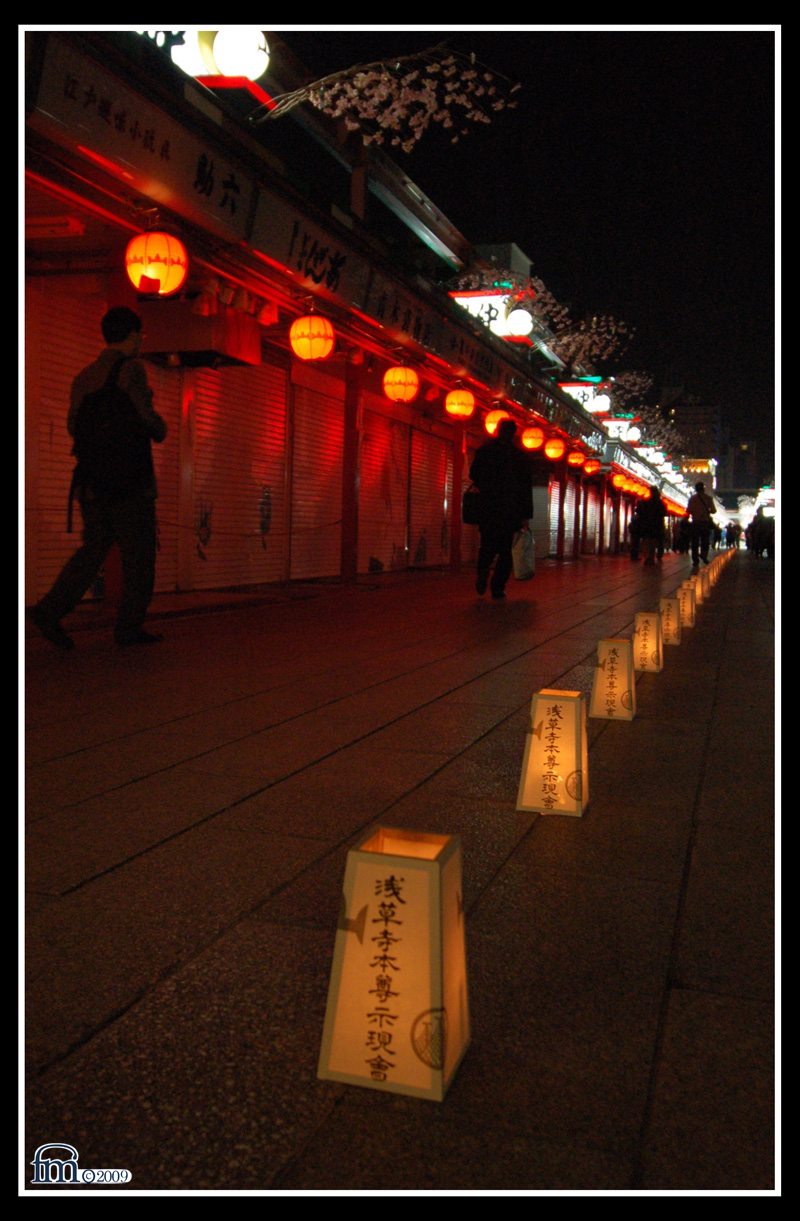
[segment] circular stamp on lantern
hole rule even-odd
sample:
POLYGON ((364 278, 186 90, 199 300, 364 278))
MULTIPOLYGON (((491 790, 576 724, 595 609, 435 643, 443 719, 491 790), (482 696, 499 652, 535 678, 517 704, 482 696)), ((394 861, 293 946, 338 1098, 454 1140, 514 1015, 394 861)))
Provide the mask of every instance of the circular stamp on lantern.
POLYGON ((632 708, 633 702, 631 690, 624 691, 619 699, 623 707, 629 710, 632 708))
POLYGON ((565 784, 566 790, 569 796, 575 800, 580 800, 582 795, 582 772, 578 769, 567 776, 565 784))
POLYGON ((441 1070, 444 1065, 446 1034, 446 1012, 443 1007, 424 1011, 412 1022, 411 1041, 414 1052, 421 1061, 432 1069, 441 1070))

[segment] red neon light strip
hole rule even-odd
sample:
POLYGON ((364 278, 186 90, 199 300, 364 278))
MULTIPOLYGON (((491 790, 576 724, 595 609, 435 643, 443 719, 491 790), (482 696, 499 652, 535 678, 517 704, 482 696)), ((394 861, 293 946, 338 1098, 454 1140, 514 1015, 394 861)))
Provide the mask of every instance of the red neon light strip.
POLYGON ((277 103, 255 82, 244 76, 205 75, 195 78, 199 83, 209 88, 242 88, 247 90, 260 102, 270 109, 274 109, 277 103))
POLYGON ((117 163, 81 145, 77 145, 76 150, 90 159, 103 168, 111 172, 116 176, 124 178, 129 181, 135 180, 133 174, 125 170, 117 163))
POLYGON ((451 291, 447 294, 453 297, 459 297, 468 298, 472 297, 497 296, 509 295, 506 289, 496 289, 451 291))

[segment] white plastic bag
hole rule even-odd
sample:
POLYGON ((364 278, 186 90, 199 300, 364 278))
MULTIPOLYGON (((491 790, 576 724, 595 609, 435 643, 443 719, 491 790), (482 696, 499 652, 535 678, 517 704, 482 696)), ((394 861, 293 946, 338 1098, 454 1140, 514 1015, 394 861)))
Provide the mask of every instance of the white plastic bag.
POLYGON ((535 575, 535 539, 529 527, 525 528, 515 533, 512 545, 512 554, 514 575, 517 580, 529 580, 535 575))

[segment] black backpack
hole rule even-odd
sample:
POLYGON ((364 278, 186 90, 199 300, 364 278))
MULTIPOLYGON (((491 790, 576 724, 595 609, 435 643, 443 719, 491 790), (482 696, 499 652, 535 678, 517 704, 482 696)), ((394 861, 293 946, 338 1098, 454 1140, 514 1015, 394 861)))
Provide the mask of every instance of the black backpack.
POLYGON ((135 406, 129 397, 117 384, 118 371, 126 358, 123 354, 113 365, 102 388, 85 395, 76 412, 73 430, 73 454, 76 459, 69 499, 68 527, 71 531, 72 498, 86 488, 96 499, 110 503, 130 496, 146 484, 152 464, 149 434, 135 406))

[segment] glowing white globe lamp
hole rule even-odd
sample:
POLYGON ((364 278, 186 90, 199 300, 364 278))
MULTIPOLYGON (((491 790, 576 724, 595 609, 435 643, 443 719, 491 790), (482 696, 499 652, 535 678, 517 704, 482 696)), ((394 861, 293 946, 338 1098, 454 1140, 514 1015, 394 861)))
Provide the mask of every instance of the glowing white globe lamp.
POLYGON ((264 33, 260 30, 247 27, 230 27, 217 31, 213 44, 213 57, 219 71, 222 75, 231 77, 242 76, 254 81, 259 79, 267 70, 269 63, 269 51, 264 33))
POLYGON ((530 312, 524 308, 518 307, 511 310, 507 316, 506 323, 509 335, 523 337, 529 335, 533 328, 534 321, 530 312))

